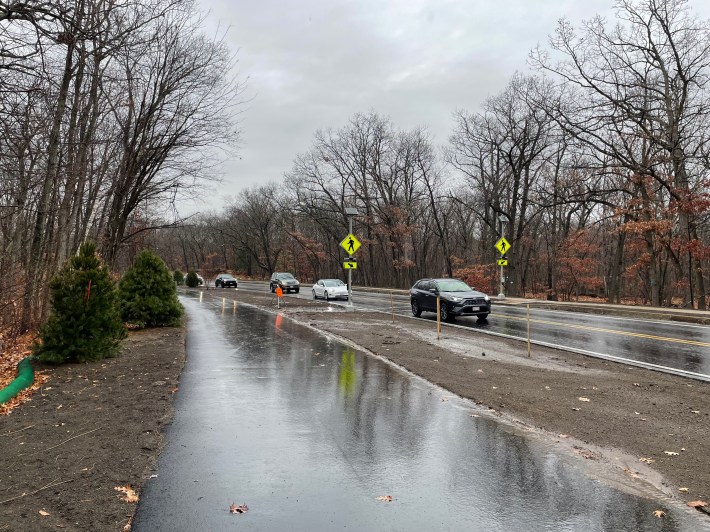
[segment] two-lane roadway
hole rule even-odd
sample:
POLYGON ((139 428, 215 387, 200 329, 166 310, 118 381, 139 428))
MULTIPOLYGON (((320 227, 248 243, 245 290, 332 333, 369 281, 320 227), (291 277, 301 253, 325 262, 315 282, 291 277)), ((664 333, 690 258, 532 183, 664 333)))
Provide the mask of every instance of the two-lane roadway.
MULTIPOLYGON (((582 313, 563 310, 553 310, 530 308, 530 335, 532 343, 563 349, 678 374, 693 378, 710 381, 710 326, 674 322, 582 313)), ((454 322, 458 326, 473 328, 485 333, 527 340, 527 309, 520 305, 497 304, 494 300, 492 312, 488 319, 482 322, 473 317, 460 317, 454 322)), ((411 316, 409 297, 401 292, 393 293, 356 290, 352 293, 354 308, 386 312, 394 311, 397 316, 411 316)), ((239 290, 263 292, 268 290, 268 284, 263 282, 240 281, 239 290)), ((311 285, 303 284, 299 294, 289 294, 290 297, 312 298, 311 285)), ((421 319, 435 321, 436 317, 434 313, 424 313, 421 319)), ((347 301, 334 302, 329 303, 347 305, 347 301)))

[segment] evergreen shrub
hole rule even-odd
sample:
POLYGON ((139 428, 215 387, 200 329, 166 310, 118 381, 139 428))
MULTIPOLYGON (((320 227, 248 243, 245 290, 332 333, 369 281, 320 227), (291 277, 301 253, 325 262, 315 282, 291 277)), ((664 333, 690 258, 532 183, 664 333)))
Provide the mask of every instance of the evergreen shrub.
POLYGON ((177 292, 175 282, 169 270, 163 261, 151 251, 145 250, 138 254, 133 265, 124 275, 119 282, 119 293, 121 316, 125 322, 141 327, 151 327, 174 326, 179 324, 183 309, 177 297, 177 292))
POLYGON ((182 272, 178 270, 175 270, 173 274, 173 278, 175 283, 179 286, 184 284, 185 279, 182 272))
POLYGON ((59 272, 50 282, 50 316, 40 330, 41 341, 34 345, 34 354, 42 361, 54 363, 95 361, 118 355, 121 340, 125 337, 126 331, 120 316, 117 290, 108 270, 96 252, 96 246, 88 241, 81 246, 78 254, 68 260, 59 272))
POLYGON ((186 285, 191 288, 194 288, 198 286, 199 282, 196 272, 194 270, 190 270, 187 275, 186 278, 186 285))

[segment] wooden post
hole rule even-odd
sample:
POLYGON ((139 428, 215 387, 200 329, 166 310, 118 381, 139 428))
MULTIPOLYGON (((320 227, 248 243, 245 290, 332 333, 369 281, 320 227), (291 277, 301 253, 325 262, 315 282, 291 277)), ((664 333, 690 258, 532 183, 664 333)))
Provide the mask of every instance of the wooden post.
POLYGON ((527 304, 527 340, 528 358, 532 357, 531 356, 531 352, 530 333, 530 306, 531 305, 527 304))
POLYGON ((394 323, 394 312, 393 297, 392 290, 390 293, 391 302, 392 316, 392 323, 394 323))
POLYGON ((440 333, 441 328, 440 326, 441 324, 440 319, 441 321, 440 312, 440 308, 441 303, 440 300, 440 296, 441 295, 437 294, 437 340, 441 339, 440 338, 440 333))

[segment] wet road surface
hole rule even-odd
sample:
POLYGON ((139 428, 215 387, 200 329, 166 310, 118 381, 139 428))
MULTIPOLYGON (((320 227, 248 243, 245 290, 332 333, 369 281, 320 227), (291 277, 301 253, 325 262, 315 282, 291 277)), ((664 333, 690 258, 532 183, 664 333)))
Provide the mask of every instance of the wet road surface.
MULTIPOLYGON (((563 348, 570 348, 592 354, 607 355, 699 374, 710 379, 710 326, 657 320, 639 319, 574 312, 531 308, 531 340, 563 348)), ((519 306, 497 305, 494 300, 491 314, 486 321, 480 322, 474 317, 461 317, 456 319, 456 325, 527 339, 527 313, 524 307, 519 306)), ((394 305, 395 314, 411 316, 408 296, 397 294, 390 299, 390 294, 355 291, 353 299, 355 307, 388 312, 394 305)), ((254 282, 244 282, 239 288, 251 291, 268 291, 268 285, 254 282)), ((312 298, 309 287, 304 286, 301 293, 289 295, 295 297, 312 298)), ((436 321, 435 313, 424 312, 421 319, 436 321)), ((341 302, 331 304, 347 304, 341 302)))
POLYGON ((175 400, 175 419, 166 432, 166 445, 157 465, 157 478, 150 479, 143 490, 132 530, 137 531, 177 531, 266 530, 270 531, 371 530, 571 530, 665 530, 697 530, 697 523, 683 507, 623 492, 588 477, 569 456, 536 439, 526 438, 486 416, 472 417, 474 407, 443 390, 278 316, 245 305, 224 309, 215 303, 182 297, 189 317, 186 364, 175 400), (229 514, 231 504, 247 504, 250 510, 244 515, 229 514), (653 511, 660 508, 669 513, 663 521, 653 517, 653 511), (375 500, 380 495, 392 495, 392 503, 375 500))

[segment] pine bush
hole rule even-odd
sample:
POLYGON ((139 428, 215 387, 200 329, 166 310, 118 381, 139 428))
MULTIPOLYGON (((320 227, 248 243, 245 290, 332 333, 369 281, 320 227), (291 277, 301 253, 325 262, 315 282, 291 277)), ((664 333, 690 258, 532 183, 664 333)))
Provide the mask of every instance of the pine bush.
POLYGON ((185 279, 182 272, 176 269, 173 273, 173 278, 175 283, 179 286, 184 284, 185 280, 185 279))
POLYGON ((169 270, 163 261, 151 251, 145 250, 138 254, 133 265, 124 275, 119 283, 119 293, 121 316, 125 322, 144 327, 151 327, 174 326, 179 324, 183 309, 177 297, 176 285, 169 270))
POLYGON ((52 363, 95 361, 118 355, 121 340, 125 337, 126 333, 119 311, 117 288, 107 269, 97 254, 95 244, 88 242, 82 245, 77 255, 68 260, 57 275, 50 282, 50 299, 51 311, 48 320, 40 330, 41 342, 35 345, 34 353, 40 360, 52 363))
POLYGON ((191 288, 193 288, 197 287, 199 282, 198 279, 196 272, 194 270, 190 270, 187 275, 186 278, 186 285, 191 288))

